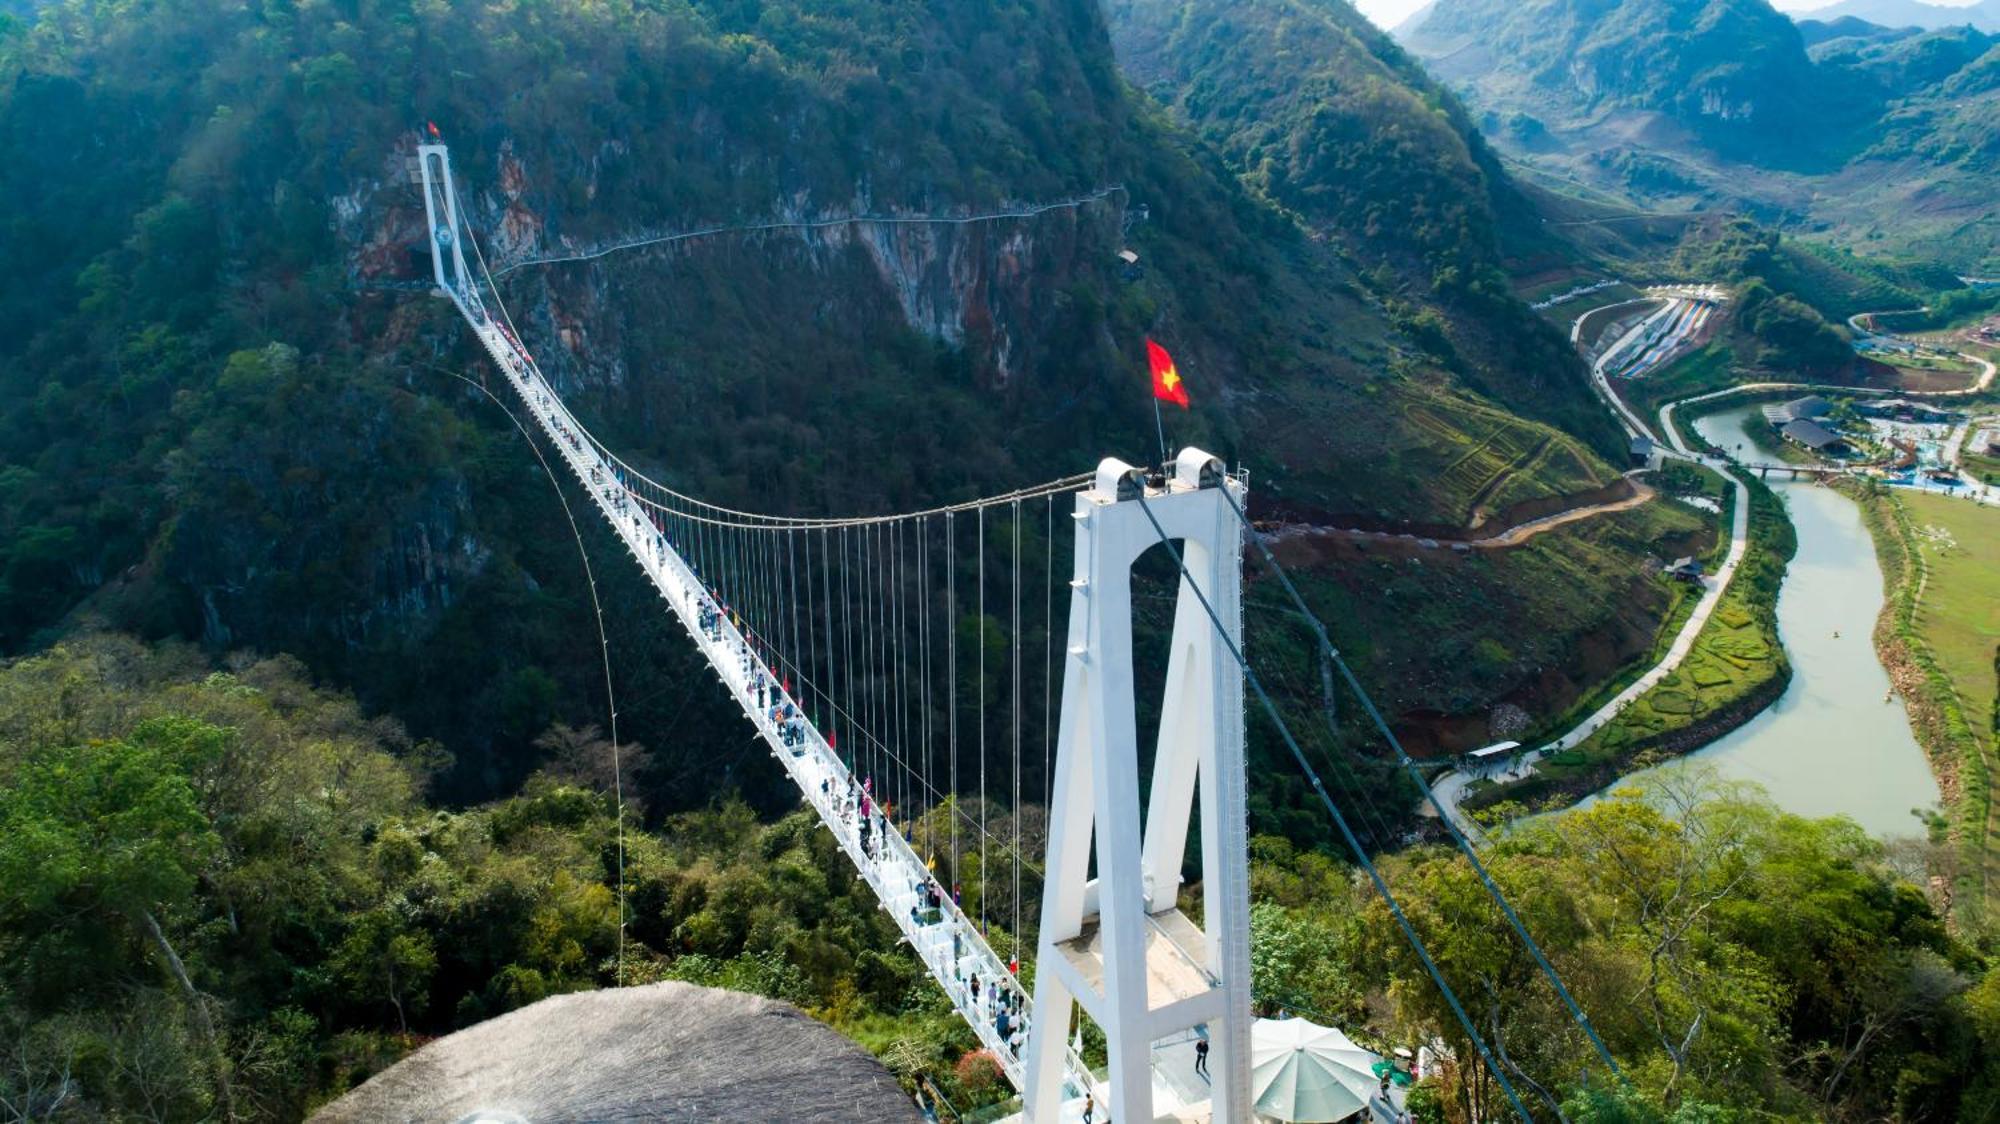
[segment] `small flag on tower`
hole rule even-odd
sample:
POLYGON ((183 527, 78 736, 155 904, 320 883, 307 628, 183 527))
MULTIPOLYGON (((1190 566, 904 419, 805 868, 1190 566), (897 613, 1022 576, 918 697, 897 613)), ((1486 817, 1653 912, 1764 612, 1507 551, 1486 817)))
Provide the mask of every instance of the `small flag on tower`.
POLYGON ((441 132, 433 121, 427 121, 427 126, 430 136, 436 139, 441 139, 441 132))
POLYGON ((1190 407, 1190 400, 1183 381, 1169 353, 1157 343, 1148 338, 1146 344, 1152 379, 1155 400, 1172 402, 1186 409, 1190 407))

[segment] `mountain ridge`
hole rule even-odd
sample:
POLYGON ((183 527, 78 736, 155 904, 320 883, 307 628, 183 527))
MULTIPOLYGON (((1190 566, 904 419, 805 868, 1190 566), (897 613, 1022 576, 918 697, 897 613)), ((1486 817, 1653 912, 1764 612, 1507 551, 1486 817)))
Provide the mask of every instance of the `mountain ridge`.
POLYGON ((1966 29, 1840 36, 1813 22, 1814 42, 1762 0, 1620 0, 1600 7, 1577 0, 1534 0, 1517 6, 1493 0, 1442 0, 1401 39, 1440 78, 1482 111, 1481 127, 1507 155, 1617 194, 1646 209, 1741 209, 1767 223, 1869 248, 1874 253, 1948 260, 1966 273, 1986 269, 2000 254, 2000 216, 1986 180, 2000 161, 2000 102, 1990 75, 2000 71, 2000 40, 1966 29))
POLYGON ((1973 4, 1959 6, 1925 3, 1921 0, 1841 0, 1823 7, 1789 13, 1794 20, 1830 22, 1845 18, 1854 18, 1886 28, 1916 27, 1931 30, 1968 25, 1987 32, 2000 32, 2000 2, 1985 0, 1973 4))

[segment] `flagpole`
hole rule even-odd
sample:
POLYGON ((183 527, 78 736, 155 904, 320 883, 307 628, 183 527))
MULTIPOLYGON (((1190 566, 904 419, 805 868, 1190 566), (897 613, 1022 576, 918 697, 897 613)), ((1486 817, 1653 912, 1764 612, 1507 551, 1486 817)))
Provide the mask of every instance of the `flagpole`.
POLYGON ((1159 400, 1156 395, 1152 402, 1156 422, 1156 426, 1162 457, 1161 467, 1164 472, 1170 460, 1167 442, 1165 438, 1159 400))

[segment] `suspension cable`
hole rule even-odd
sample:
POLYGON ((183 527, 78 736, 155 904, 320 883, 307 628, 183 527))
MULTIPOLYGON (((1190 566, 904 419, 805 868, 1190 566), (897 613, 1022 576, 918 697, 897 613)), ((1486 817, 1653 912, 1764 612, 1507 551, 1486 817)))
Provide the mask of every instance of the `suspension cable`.
MULTIPOLYGON (((922 516, 917 525, 918 557, 918 603, 920 632, 919 655, 922 670, 919 679, 919 720, 920 742, 923 748, 922 784, 929 791, 935 751, 932 734, 931 687, 931 654, 929 556, 929 518, 922 516)), ((923 822, 926 867, 935 870, 935 835, 933 817, 927 814, 923 822)))
POLYGON ((619 986, 625 985, 626 902, 624 815, 625 809, 622 792, 622 755, 617 726, 618 712, 615 700, 607 634, 592 565, 573 510, 556 474, 532 433, 506 403, 481 382, 445 368, 431 368, 457 378, 479 391, 503 411, 528 443, 544 470, 570 524, 584 571, 600 641, 614 770, 614 797, 616 804, 617 892, 618 910, 616 976, 619 986))
POLYGON ((1222 489, 1223 496, 1257 550, 1313 632, 1323 657, 1336 666, 1381 736, 1392 749, 1402 769, 1429 802, 1463 854, 1530 953, 1538 967, 1591 1042, 1597 1054, 1614 1075, 1620 1075, 1619 1067, 1588 1017, 1571 994, 1510 903, 1439 800, 1352 671, 1331 641, 1322 623, 1309 608, 1295 586, 1227 489, 1222 489))
POLYGON ((1012 674, 1012 694, 1011 709, 1013 722, 1011 795, 1014 847, 1012 934, 1016 944, 1016 964, 1022 927, 1021 815, 1022 689, 1020 632, 1021 628, 1021 501, 1015 500, 1012 511, 1012 614, 1010 634, 1010 666, 1012 674))
POLYGON ((1045 573, 1045 648, 1043 730, 1043 766, 1042 777, 1045 809, 1052 805, 1052 747, 1053 741, 1052 706, 1056 677, 1053 605, 1054 571, 1053 567, 1054 519, 1055 500, 1053 494, 1046 499, 1047 509, 1045 573))
POLYGON ((976 606, 978 676, 976 689, 978 722, 980 863, 979 867, 980 929, 982 936, 987 932, 987 894, 988 878, 987 855, 987 789, 986 652, 984 507, 976 511, 978 535, 977 539, 976 606))
MULTIPOLYGON (((947 603, 946 629, 948 662, 947 681, 949 728, 948 736, 950 760, 949 769, 950 798, 955 810, 959 805, 958 750, 958 698, 956 570, 956 549, 955 512, 945 512, 946 545, 947 603)), ((950 817, 951 864, 955 903, 961 905, 964 886, 957 815, 950 817)))
POLYGON ((1176 547, 1154 515, 1141 488, 1136 497, 1139 506, 1212 623, 1217 636, 1239 668, 1299 766, 1304 771, 1349 848, 1374 885, 1407 940, 1522 1120, 1532 1124, 1533 1118, 1428 951, 1387 884, 1332 799, 1261 682, 1176 547))
MULTIPOLYGON (((1092 479, 1092 473, 1080 473, 1046 484, 1029 486, 1004 495, 904 513, 862 517, 834 518, 795 517, 749 511, 716 504, 672 488, 656 480, 624 460, 583 426, 558 396, 551 394, 551 402, 568 425, 606 464, 622 471, 636 501, 659 510, 669 510, 668 501, 678 501, 688 509, 681 514, 692 522, 706 521, 752 529, 771 529, 887 522, 925 514, 955 511, 1074 488, 1092 479), (647 488, 658 492, 663 499, 658 500, 639 494, 647 488), (713 514, 698 515, 696 510, 713 514)), ((544 385, 550 385, 532 354, 528 353, 470 225, 462 222, 468 242, 473 246, 480 273, 510 337, 509 345, 544 385)), ((453 198, 461 215, 465 211, 454 187, 453 198)))

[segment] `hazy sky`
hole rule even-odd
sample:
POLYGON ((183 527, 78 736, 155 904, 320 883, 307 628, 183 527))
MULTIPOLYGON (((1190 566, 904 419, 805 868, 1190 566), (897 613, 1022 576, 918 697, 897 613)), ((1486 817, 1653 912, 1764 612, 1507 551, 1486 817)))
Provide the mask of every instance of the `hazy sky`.
MULTIPOLYGON (((1357 7, 1378 25, 1386 28, 1393 27, 1421 7, 1428 0, 1356 0, 1357 7)), ((1785 11, 1804 11, 1826 6, 1836 0, 1774 0, 1775 6, 1785 11)), ((1978 0, 1928 0, 1928 2, 1945 6, 1964 6, 1978 0)))

